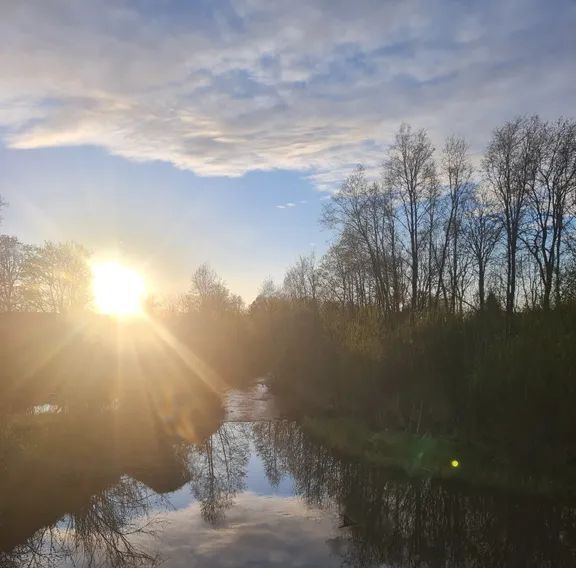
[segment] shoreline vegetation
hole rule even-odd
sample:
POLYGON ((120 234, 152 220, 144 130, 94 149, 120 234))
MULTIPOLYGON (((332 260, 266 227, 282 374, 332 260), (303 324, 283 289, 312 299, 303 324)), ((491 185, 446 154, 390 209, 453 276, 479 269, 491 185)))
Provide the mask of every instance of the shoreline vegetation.
POLYGON ((527 311, 515 315, 512 330, 508 326, 506 315, 495 308, 493 313, 471 314, 464 317, 444 317, 441 325, 437 321, 421 322, 419 328, 385 333, 382 338, 388 349, 362 352, 347 343, 345 325, 327 324, 326 319, 334 316, 301 306, 315 324, 338 332, 337 339, 327 337, 321 351, 311 348, 312 337, 318 334, 317 328, 308 335, 287 333, 302 351, 308 345, 307 361, 296 360, 288 349, 278 361, 278 373, 270 376, 269 383, 286 415, 296 418, 306 432, 341 455, 401 471, 410 476, 448 479, 483 488, 569 499, 576 499, 576 477, 573 415, 576 326, 576 310, 566 306, 549 312, 527 311), (316 372, 330 368, 329 377, 316 372))

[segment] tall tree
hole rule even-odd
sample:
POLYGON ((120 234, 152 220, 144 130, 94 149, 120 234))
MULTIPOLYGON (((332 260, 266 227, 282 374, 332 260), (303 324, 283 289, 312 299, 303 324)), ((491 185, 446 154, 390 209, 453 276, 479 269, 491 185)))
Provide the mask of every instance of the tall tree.
POLYGON ((520 117, 506 123, 494 131, 483 161, 483 167, 487 180, 494 192, 500 207, 506 239, 506 312, 511 315, 515 309, 517 282, 517 258, 522 226, 526 211, 527 200, 536 178, 537 164, 538 117, 525 118, 520 117))
POLYGON ((446 190, 446 200, 447 210, 444 229, 444 234, 439 253, 438 264, 438 284, 436 294, 437 300, 441 291, 445 301, 449 305, 452 312, 456 312, 457 297, 463 295, 459 288, 459 277, 461 265, 461 251, 459 250, 463 225, 463 218, 470 195, 471 187, 471 179, 473 171, 469 155, 468 145, 463 138, 451 136, 446 140, 443 150, 441 164, 441 172, 446 190), (445 274, 448 262, 450 263, 449 270, 450 278, 447 284, 445 274))
POLYGON ((537 169, 535 182, 529 186, 529 222, 524 240, 537 265, 542 289, 542 305, 545 310, 550 309, 553 287, 555 290, 556 302, 559 302, 561 265, 563 238, 568 224, 571 220, 567 214, 576 189, 576 122, 561 119, 553 124, 537 121, 537 158, 536 163, 537 169))
POLYGON ((478 299, 480 311, 484 309, 486 297, 486 276, 489 263, 502 233, 502 225, 498 217, 493 200, 486 190, 480 186, 476 186, 472 194, 470 207, 466 211, 464 231, 464 239, 472 254, 477 275, 478 299))
POLYGON ((363 167, 359 167, 347 179, 325 207, 323 213, 323 221, 328 227, 339 229, 348 246, 353 245, 366 260, 374 280, 375 300, 383 315, 390 311, 398 311, 400 306, 400 256, 393 198, 392 193, 386 188, 375 183, 369 183, 363 167))
POLYGON ((408 248, 410 260, 411 306, 413 313, 421 307, 419 284, 421 263, 420 258, 422 246, 421 239, 421 232, 425 218, 430 214, 431 202, 430 197, 435 194, 435 189, 437 185, 436 170, 434 159, 434 148, 425 129, 413 131, 409 125, 403 124, 396 135, 394 144, 390 147, 387 158, 384 164, 385 180, 387 187, 397 195, 402 213, 401 222, 408 234, 408 248))

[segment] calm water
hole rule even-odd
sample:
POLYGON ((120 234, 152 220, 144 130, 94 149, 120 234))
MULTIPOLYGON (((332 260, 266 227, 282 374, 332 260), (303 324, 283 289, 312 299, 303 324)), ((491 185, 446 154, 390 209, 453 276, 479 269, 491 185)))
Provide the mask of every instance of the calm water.
POLYGON ((481 567, 576 566, 576 508, 560 503, 487 492, 473 492, 457 485, 395 476, 391 472, 340 459, 305 436, 294 423, 272 419, 274 409, 264 387, 260 386, 248 396, 233 392, 229 398, 227 420, 212 437, 198 446, 183 446, 176 451, 180 465, 148 471, 135 471, 95 492, 93 483, 83 485, 82 479, 65 479, 57 496, 23 491, 17 508, 0 506, 0 566, 125 566, 161 564, 178 567, 229 567, 288 566, 311 567, 361 566, 476 566, 481 567))

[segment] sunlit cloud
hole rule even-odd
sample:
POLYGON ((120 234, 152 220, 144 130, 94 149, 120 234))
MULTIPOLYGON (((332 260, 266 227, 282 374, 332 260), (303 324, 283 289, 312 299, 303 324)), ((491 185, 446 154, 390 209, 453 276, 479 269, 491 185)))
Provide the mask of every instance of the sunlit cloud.
POLYGON ((32 0, 28 2, 5 1, 0 27, 4 47, 0 56, 0 135, 8 146, 21 149, 70 145, 94 145, 120 156, 137 161, 160 160, 205 176, 238 176, 250 171, 282 169, 302 171, 319 190, 331 190, 359 161, 376 168, 402 119, 430 129, 436 138, 452 132, 469 134, 473 147, 480 147, 493 126, 517 113, 571 114, 576 93, 575 39, 576 5, 568 0, 558 0, 552 8, 534 0, 490 1, 473 3, 438 0, 377 1, 361 0, 352 4, 318 0, 283 3, 249 0, 211 3, 209 9, 197 10, 192 3, 85 2, 32 0))

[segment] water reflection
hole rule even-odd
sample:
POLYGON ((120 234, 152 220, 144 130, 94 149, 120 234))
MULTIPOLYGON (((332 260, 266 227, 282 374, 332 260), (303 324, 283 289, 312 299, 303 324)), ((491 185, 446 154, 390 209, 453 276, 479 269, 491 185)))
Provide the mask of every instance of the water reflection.
POLYGON ((151 459, 125 462, 116 474, 95 475, 93 467, 65 478, 32 472, 18 486, 4 469, 0 476, 0 566, 43 566, 94 565, 117 566, 152 565, 159 560, 170 566, 274 566, 435 567, 576 566, 576 507, 570 504, 487 491, 477 492, 458 485, 392 475, 390 471, 343 459, 307 437, 293 422, 265 421, 256 423, 225 423, 212 435, 194 444, 170 443, 151 459))
POLYGON ((426 480, 395 477, 388 471, 341 459, 309 439, 293 424, 279 422, 254 425, 256 448, 265 448, 262 457, 266 471, 281 472, 294 478, 296 491, 310 506, 321 507, 336 504, 340 520, 339 550, 344 566, 427 566, 434 567, 457 566, 477 567, 518 566, 576 566, 576 508, 571 505, 540 499, 487 492, 476 492, 457 485, 426 480))
POLYGON ((112 566, 116 567, 141 565, 152 566, 157 563, 157 555, 137 547, 130 538, 137 533, 152 535, 156 524, 147 517, 151 503, 157 501, 154 493, 132 479, 123 478, 114 485, 103 489, 95 484, 87 484, 85 479, 68 485, 67 489, 54 496, 48 493, 39 496, 34 506, 23 496, 12 504, 2 501, 2 530, 0 540, 0 566, 23 566, 36 567, 69 565, 78 566, 112 566), (66 510, 72 511, 60 520, 56 517, 66 510))
POLYGON ((249 443, 250 431, 248 424, 234 424, 224 423, 215 434, 207 439, 204 443, 191 447, 189 453, 189 464, 191 479, 191 487, 194 495, 200 503, 200 507, 202 519, 214 527, 223 524, 225 511, 232 506, 234 496, 245 487, 246 468, 248 461, 250 447, 249 443))
MULTIPOLYGON (((175 491, 191 481, 191 470, 188 458, 190 443, 168 431, 163 422, 150 419, 150 415, 119 409, 85 414, 66 412, 0 416, 0 566, 116 566, 155 565, 157 554, 153 547, 140 547, 136 538, 153 535, 158 528, 157 513, 160 508, 171 505, 160 496, 175 491)), ((210 436, 209 425, 217 423, 202 416, 194 421, 194 432, 208 432, 196 442, 201 444, 210 436)))

